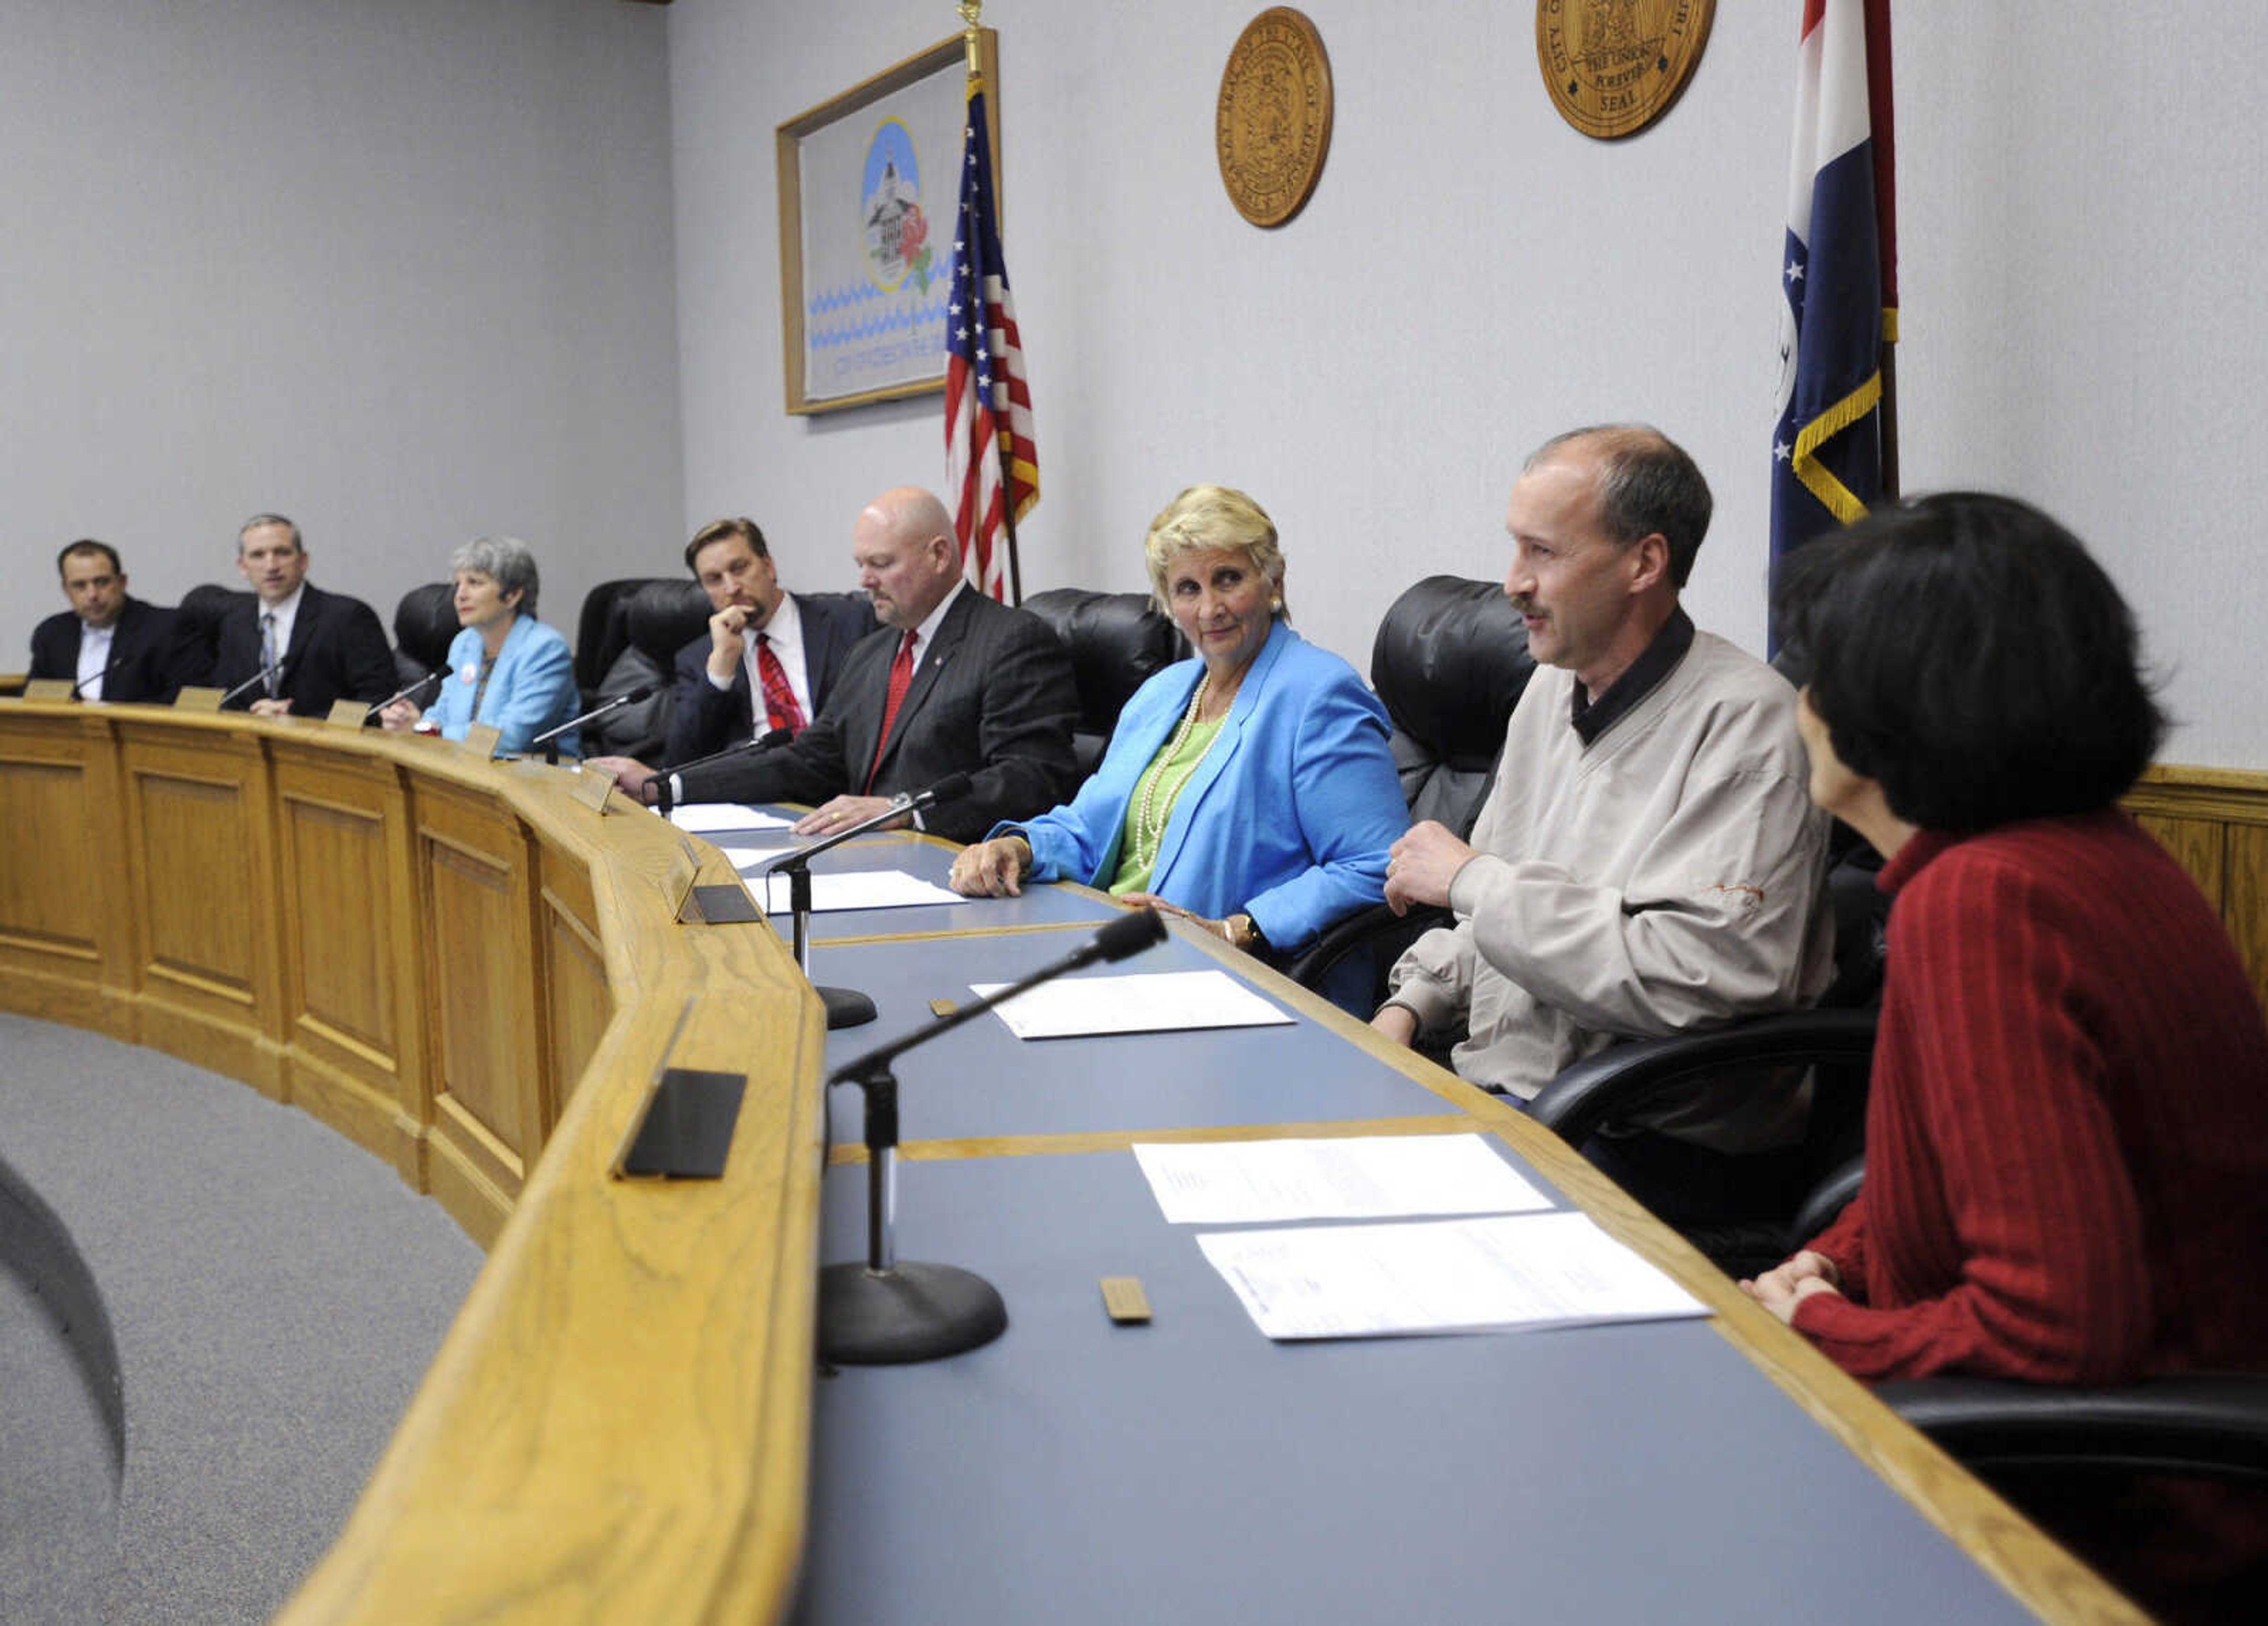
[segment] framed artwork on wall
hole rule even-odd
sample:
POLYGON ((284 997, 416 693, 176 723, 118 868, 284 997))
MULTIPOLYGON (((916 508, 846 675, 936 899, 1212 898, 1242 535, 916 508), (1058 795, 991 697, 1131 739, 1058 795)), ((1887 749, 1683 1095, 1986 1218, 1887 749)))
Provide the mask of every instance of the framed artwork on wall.
MULTIPOLYGON (((958 33, 777 127, 783 348, 786 411, 805 416, 941 390, 945 373, 945 327, 961 158, 966 87, 964 38, 958 33)), ((998 33, 988 28, 978 32, 998 198, 999 195, 998 33)))

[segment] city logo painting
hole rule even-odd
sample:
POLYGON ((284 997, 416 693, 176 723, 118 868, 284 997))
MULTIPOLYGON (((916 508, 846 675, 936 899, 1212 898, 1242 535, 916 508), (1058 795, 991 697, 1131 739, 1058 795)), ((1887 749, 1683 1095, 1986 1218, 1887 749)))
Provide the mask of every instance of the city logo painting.
POLYGON ((865 274, 878 289, 891 293, 910 279, 920 294, 928 294, 935 263, 926 216, 920 203, 920 167, 910 132, 902 121, 894 117, 882 121, 868 147, 863 171, 861 218, 865 274))

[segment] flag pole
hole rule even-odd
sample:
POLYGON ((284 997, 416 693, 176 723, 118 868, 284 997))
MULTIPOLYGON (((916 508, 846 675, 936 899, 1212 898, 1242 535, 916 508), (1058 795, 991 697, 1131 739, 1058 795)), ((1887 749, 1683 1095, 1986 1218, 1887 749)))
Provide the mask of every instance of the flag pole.
MULTIPOLYGON (((1004 498, 1004 534, 1007 553, 1011 605, 1021 606, 1020 556, 1008 451, 1008 438, 995 435, 993 448, 1004 498)), ((981 44, 982 0, 958 0, 955 10, 962 21, 968 93, 989 88, 983 79, 981 44)))

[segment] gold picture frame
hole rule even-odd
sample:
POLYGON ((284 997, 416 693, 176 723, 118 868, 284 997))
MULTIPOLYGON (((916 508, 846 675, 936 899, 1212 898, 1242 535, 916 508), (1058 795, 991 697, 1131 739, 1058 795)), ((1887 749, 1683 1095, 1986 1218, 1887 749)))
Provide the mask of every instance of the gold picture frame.
MULTIPOLYGON (((784 397, 788 414, 807 416, 942 390, 945 373, 941 288, 948 283, 951 250, 946 232, 896 253, 876 253, 873 235, 881 229, 865 178, 886 140, 882 124, 920 120, 930 152, 921 161, 915 206, 899 210, 924 224, 942 211, 948 227, 958 208, 961 149, 960 106, 965 96, 965 36, 957 33, 776 127, 784 397), (844 209, 845 232, 821 238, 816 255, 804 207, 806 160, 840 171, 846 153, 858 151, 862 185, 857 210, 844 209), (939 150, 939 108, 949 89, 951 151, 939 150), (863 283, 844 275, 855 237, 863 283), (918 348, 932 324, 938 338, 928 357, 918 348), (908 279, 918 283, 914 295, 898 298, 908 279)), ((998 40, 996 30, 978 30, 979 57, 986 91, 996 206, 1001 209, 998 40)), ((881 209, 904 202, 885 188, 881 209)))

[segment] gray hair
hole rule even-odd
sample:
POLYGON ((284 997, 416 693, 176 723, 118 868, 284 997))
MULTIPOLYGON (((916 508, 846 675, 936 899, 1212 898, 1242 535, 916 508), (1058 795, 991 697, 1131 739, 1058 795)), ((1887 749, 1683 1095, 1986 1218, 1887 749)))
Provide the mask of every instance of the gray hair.
POLYGON ((273 512, 262 512, 249 518, 238 530, 238 552, 242 554, 244 536, 253 529, 279 525, 288 531, 295 551, 304 552, 304 543, 300 531, 296 523, 287 517, 273 512))
POLYGON ((532 551, 526 543, 511 537, 482 536, 466 542, 455 549, 450 560, 450 571, 474 570, 490 577, 507 595, 517 589, 522 594, 516 607, 519 614, 534 616, 539 593, 539 570, 532 551))

